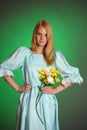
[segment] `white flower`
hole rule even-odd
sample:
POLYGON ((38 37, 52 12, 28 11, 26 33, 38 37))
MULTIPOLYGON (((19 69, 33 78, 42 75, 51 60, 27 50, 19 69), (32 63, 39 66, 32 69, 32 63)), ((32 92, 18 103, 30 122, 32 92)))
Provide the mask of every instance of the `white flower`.
POLYGON ((54 79, 50 76, 48 76, 47 79, 48 83, 53 84, 54 84, 54 79))

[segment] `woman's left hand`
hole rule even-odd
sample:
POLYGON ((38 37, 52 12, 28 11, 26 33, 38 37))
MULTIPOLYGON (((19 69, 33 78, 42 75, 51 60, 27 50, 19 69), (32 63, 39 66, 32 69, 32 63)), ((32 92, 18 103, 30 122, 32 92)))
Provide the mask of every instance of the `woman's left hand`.
POLYGON ((56 94, 57 93, 56 88, 52 88, 51 86, 46 86, 41 89, 43 93, 52 94, 56 94))

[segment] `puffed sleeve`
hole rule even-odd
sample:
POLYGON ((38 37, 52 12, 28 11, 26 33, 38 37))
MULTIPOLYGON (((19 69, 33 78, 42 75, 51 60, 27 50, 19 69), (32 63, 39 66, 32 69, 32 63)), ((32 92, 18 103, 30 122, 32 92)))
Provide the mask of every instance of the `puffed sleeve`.
POLYGON ((0 65, 0 77, 2 77, 6 75, 13 76, 14 76, 13 71, 14 70, 22 66, 23 64, 23 62, 25 57, 29 52, 30 51, 29 48, 25 47, 20 47, 15 51, 14 52, 14 53, 2 63, 0 65))
POLYGON ((57 51, 55 52, 56 56, 56 66, 60 71, 63 78, 62 84, 63 82, 64 86, 66 83, 77 83, 81 84, 83 82, 83 78, 81 76, 79 72, 79 69, 70 65, 65 58, 61 51, 57 51))

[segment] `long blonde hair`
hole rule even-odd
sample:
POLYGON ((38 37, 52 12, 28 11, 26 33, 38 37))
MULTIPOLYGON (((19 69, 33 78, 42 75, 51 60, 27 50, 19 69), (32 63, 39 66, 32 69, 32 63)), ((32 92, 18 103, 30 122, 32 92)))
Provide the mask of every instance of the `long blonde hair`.
POLYGON ((54 61, 54 48, 53 35, 52 29, 50 24, 48 24, 50 23, 44 20, 41 21, 39 21, 36 25, 33 32, 32 41, 32 51, 36 51, 37 47, 36 38, 35 38, 37 30, 38 30, 38 28, 42 26, 42 28, 43 26, 46 31, 47 35, 47 43, 45 47, 43 55, 45 60, 47 64, 48 65, 52 65, 54 61))

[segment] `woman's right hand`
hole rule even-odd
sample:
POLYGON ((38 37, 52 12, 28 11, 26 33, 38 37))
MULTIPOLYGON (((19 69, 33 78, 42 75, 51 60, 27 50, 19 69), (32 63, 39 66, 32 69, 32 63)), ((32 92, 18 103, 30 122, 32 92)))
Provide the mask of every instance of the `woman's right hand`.
POLYGON ((23 92, 27 92, 31 91, 31 85, 30 84, 26 84, 20 87, 18 87, 17 92, 21 92, 19 93, 23 92))
POLYGON ((29 92, 31 89, 31 85, 29 84, 24 84, 24 85, 20 87, 14 80, 13 77, 7 75, 3 77, 7 83, 8 82, 17 92, 29 92))

